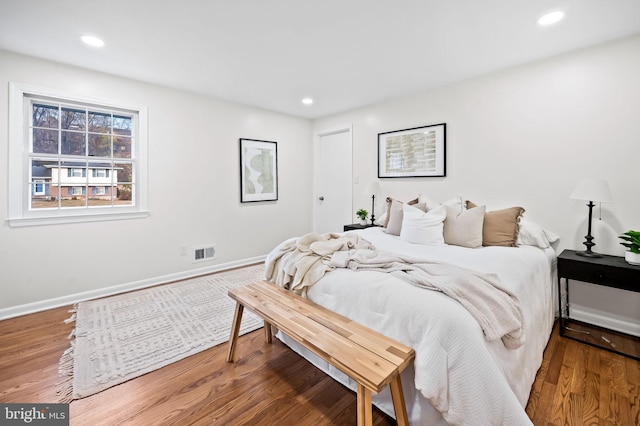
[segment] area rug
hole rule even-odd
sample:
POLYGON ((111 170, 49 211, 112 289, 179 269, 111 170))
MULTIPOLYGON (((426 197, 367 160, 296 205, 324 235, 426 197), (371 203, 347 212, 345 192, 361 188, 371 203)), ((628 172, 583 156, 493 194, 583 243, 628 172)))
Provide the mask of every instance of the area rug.
MULTIPOLYGON (((61 356, 59 372, 65 378, 59 385, 58 394, 61 402, 67 402, 92 395, 106 389, 227 341, 228 341, 236 302, 227 295, 229 289, 263 279, 265 266, 261 264, 223 272, 92 301, 81 302, 74 307, 72 316, 67 322, 75 322, 75 328, 71 335, 71 347, 61 356)), ((264 322, 246 309, 242 319, 240 333, 244 334, 261 327, 264 322)))

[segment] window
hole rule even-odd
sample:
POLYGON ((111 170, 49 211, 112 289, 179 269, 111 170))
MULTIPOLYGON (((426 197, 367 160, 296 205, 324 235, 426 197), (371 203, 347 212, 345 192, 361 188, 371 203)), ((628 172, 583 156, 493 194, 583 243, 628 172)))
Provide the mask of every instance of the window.
POLYGON ((146 149, 146 109, 139 107, 122 107, 109 102, 82 99, 44 89, 11 83, 10 88, 10 226, 17 226, 141 217, 147 216, 146 149))

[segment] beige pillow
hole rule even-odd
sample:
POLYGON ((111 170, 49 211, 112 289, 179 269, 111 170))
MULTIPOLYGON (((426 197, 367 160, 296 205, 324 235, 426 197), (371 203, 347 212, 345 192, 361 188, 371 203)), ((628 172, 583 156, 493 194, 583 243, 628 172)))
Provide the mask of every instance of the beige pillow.
MULTIPOLYGON (((521 207, 512 207, 510 208, 487 212, 485 212, 483 224, 483 246, 500 246, 515 247, 519 230, 519 221, 525 209, 521 207)), ((469 209, 477 206, 469 200, 466 203, 468 209, 469 209)))
POLYGON ((482 247, 483 243, 483 223, 485 215, 485 206, 479 206, 464 210, 461 213, 455 205, 445 205, 447 214, 444 223, 444 240, 446 244, 472 248, 482 247))

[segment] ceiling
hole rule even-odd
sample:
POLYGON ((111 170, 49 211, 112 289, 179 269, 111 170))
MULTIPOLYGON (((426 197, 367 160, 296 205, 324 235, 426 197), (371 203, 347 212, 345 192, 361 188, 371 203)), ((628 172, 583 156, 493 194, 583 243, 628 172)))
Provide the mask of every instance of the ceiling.
POLYGON ((0 49, 12 51, 202 94, 307 118, 317 118, 359 107, 419 90, 423 90, 640 32, 640 1, 636 0, 393 0, 118 0, 100 1, 78 0, 0 0, 0 49), (567 13, 563 22, 547 28, 539 28, 535 22, 543 13, 560 8, 567 13), (84 34, 97 35, 106 42, 103 48, 92 48, 82 44, 79 37, 84 34), (313 105, 303 105, 300 100, 306 96, 314 98, 313 105))

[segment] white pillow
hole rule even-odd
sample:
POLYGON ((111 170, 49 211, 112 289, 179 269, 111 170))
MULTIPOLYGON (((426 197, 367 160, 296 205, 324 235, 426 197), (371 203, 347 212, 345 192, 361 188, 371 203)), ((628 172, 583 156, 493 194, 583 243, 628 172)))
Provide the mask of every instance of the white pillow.
POLYGON ((387 212, 385 211, 381 216, 375 219, 375 223, 380 226, 385 226, 387 222, 387 212))
POLYGON ((463 210, 465 210, 465 203, 461 196, 455 197, 442 203, 438 203, 431 200, 426 196, 421 193, 418 197, 418 202, 426 204, 427 212, 433 209, 439 205, 443 205, 450 206, 455 208, 455 213, 458 214, 462 213, 463 210))
POLYGON ((403 205, 412 205, 413 207, 426 212, 426 206, 420 203, 412 204, 404 203, 395 199, 391 199, 390 203, 388 210, 388 218, 384 232, 393 235, 400 235, 402 225, 403 221, 403 205))
POLYGON ((428 212, 424 212, 419 209, 408 205, 403 205, 403 218, 402 227, 400 233, 400 239, 407 242, 428 245, 444 245, 443 228, 443 223, 447 213, 444 205, 438 206, 428 212))
POLYGON ((439 205, 438 203, 433 201, 426 196, 422 194, 419 194, 418 198, 418 202, 421 203, 425 204, 426 206, 427 211, 431 210, 438 206, 439 205))
POLYGON ((555 242, 559 240, 559 236, 535 223, 525 219, 521 218, 519 226, 519 231, 516 243, 519 245, 527 245, 536 246, 542 248, 546 248, 550 247, 551 243, 555 242))

